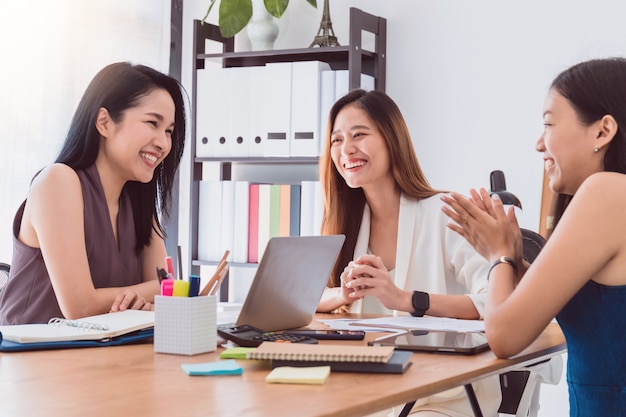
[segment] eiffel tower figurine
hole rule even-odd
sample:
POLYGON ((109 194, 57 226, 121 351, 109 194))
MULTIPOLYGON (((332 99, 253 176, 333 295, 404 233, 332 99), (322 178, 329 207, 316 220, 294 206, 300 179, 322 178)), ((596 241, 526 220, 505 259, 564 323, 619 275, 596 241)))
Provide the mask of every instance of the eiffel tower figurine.
POLYGON ((329 0, 324 0, 324 6, 322 18, 318 32, 313 41, 309 47, 319 46, 321 47, 340 46, 332 28, 332 23, 330 18, 329 7, 329 0))

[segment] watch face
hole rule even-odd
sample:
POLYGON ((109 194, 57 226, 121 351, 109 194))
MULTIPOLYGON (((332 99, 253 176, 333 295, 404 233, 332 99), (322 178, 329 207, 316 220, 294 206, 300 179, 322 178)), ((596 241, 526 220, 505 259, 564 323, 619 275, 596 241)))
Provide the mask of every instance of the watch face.
POLYGON ((419 308, 421 310, 427 310, 429 307, 429 296, 427 293, 418 291, 414 293, 413 303, 415 308, 419 308))
POLYGON ((423 316, 429 308, 429 297, 428 293, 419 291, 414 291, 412 298, 412 302, 414 313, 410 313, 415 316, 423 316))

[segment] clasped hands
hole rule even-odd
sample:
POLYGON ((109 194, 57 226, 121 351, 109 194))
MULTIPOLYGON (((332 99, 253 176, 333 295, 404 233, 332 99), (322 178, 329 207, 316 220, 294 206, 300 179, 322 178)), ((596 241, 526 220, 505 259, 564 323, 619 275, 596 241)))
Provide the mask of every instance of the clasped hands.
POLYGON ((350 262, 344 269, 340 277, 342 285, 342 294, 347 303, 351 303, 358 299, 362 299, 367 295, 376 297, 387 309, 396 309, 402 290, 396 287, 380 257, 370 254, 366 254, 350 262))

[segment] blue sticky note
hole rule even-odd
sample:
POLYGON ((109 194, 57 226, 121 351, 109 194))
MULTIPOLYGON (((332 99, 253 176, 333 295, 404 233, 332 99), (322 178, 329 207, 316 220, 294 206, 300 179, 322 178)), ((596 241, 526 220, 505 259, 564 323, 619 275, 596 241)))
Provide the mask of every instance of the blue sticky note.
POLYGON ((241 375, 243 371, 236 361, 232 359, 228 360, 195 364, 182 364, 181 367, 186 374, 193 376, 200 376, 207 375, 205 376, 218 375, 241 375))

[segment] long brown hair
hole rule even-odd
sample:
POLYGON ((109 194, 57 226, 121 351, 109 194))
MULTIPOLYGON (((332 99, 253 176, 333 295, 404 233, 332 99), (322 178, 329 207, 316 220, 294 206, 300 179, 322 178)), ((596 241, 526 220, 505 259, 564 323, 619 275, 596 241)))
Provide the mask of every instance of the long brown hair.
POLYGON ((346 240, 329 279, 329 287, 340 286, 340 275, 346 265, 352 260, 366 200, 362 188, 350 188, 335 167, 330 154, 330 138, 338 113, 345 107, 350 105, 363 110, 382 136, 389 152, 391 170, 397 188, 407 196, 418 200, 432 196, 440 192, 430 186, 418 162, 407 125, 396 103, 383 92, 375 91, 368 92, 358 89, 350 92, 336 102, 330 111, 322 154, 319 166, 324 208, 321 231, 322 235, 345 234, 346 240))

